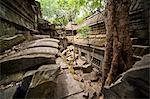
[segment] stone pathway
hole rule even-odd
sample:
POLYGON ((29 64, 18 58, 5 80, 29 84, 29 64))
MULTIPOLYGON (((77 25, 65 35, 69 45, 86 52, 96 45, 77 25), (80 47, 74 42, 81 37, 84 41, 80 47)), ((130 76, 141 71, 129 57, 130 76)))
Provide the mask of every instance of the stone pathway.
POLYGON ((81 69, 75 70, 76 75, 73 74, 69 72, 69 70, 67 66, 60 57, 56 61, 56 63, 60 64, 62 71, 63 72, 59 75, 57 85, 58 85, 57 88, 58 88, 57 91, 57 95, 59 98, 60 99, 97 99, 92 97, 96 97, 98 93, 99 88, 100 90, 100 83, 97 79, 97 81, 92 80, 96 78, 97 78, 95 74, 93 73, 94 71, 87 73, 83 73, 83 71, 81 69), (86 75, 88 76, 85 76, 86 75))

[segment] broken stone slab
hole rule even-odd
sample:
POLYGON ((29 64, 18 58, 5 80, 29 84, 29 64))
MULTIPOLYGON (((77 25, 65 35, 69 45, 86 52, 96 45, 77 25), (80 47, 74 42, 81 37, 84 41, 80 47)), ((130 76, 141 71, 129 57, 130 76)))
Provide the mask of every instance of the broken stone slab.
POLYGON ((83 73, 83 78, 84 80, 97 81, 98 80, 98 76, 97 76, 96 72, 92 71, 91 73, 83 73))
MULTIPOLYGON (((0 99, 17 99, 15 98, 14 97, 18 91, 19 88, 20 89, 20 86, 21 82, 12 82, 9 84, 5 85, 1 85, 0 88, 0 99)), ((19 90, 20 94, 19 93, 20 97, 23 92, 21 91, 23 90, 19 90)))
POLYGON ((84 65, 86 62, 86 61, 79 58, 79 59, 76 60, 77 64, 80 66, 84 65))
POLYGON ((39 40, 33 40, 35 41, 25 42, 20 44, 16 46, 15 45, 15 49, 19 50, 23 50, 36 47, 47 47, 58 48, 59 46, 57 42, 49 41, 40 41, 39 43, 39 40))
MULTIPOLYGON (((30 41, 26 41, 22 43, 21 43, 18 45, 13 47, 12 50, 13 48, 16 52, 17 51, 23 50, 36 47, 47 47, 58 48, 59 47, 58 42, 54 41, 53 42, 53 38, 52 41, 49 37, 48 39, 44 40, 46 39, 42 39, 30 41)), ((9 54, 9 53, 8 52, 8 54, 9 54)))
POLYGON ((82 66, 82 69, 83 73, 89 73, 93 71, 93 66, 90 64, 86 64, 82 66))
POLYGON ((0 90, 0 99, 13 99, 13 97, 16 91, 18 86, 14 86, 3 90, 0 90))
POLYGON ((24 48, 28 48, 39 47, 51 47, 58 48, 58 46, 59 46, 57 42, 47 41, 43 41, 39 42, 35 41, 31 44, 30 44, 24 48))
POLYGON ((66 48, 73 51, 74 50, 74 46, 72 45, 70 46, 69 46, 66 48))
POLYGON ((55 96, 56 89, 55 89, 57 84, 55 82, 49 81, 47 82, 43 82, 43 83, 39 85, 34 88, 30 88, 27 94, 26 98, 29 99, 27 98, 31 98, 34 99, 32 98, 44 99, 42 98, 47 99, 56 99, 54 98, 55 96))
POLYGON ((0 41, 0 51, 1 53, 5 51, 6 50, 7 50, 20 43, 24 41, 25 41, 25 37, 21 34, 19 34, 11 37, 1 38, 0 41))
POLYGON ((52 38, 42 38, 44 39, 39 39, 35 41, 37 42, 48 41, 55 42, 59 43, 60 41, 56 39, 52 38))
POLYGON ((139 67, 143 67, 143 63, 145 67, 146 66, 150 65, 150 54, 148 54, 144 56, 143 57, 142 61, 140 61, 136 62, 133 66, 133 68, 139 67))
POLYGON ((12 82, 16 82, 21 81, 25 72, 23 71, 21 72, 14 73, 12 74, 4 75, 0 75, 1 76, 0 79, 0 85, 4 84, 8 84, 12 82))
POLYGON ((134 64, 133 68, 132 68, 122 74, 122 77, 118 79, 115 83, 108 87, 105 87, 103 91, 104 97, 104 98, 111 99, 116 99, 133 98, 141 98, 148 99, 149 97, 149 88, 150 82, 149 78, 150 78, 149 74, 150 70, 150 64, 149 66, 150 60, 149 61, 150 54, 145 56, 144 56, 142 60, 134 64))
POLYGON ((142 98, 147 99, 149 96, 149 87, 148 87, 150 83, 149 83, 148 79, 149 81, 149 74, 150 68, 144 68, 146 69, 137 70, 136 72, 136 70, 129 73, 129 72, 123 76, 123 78, 116 81, 115 84, 109 87, 105 87, 105 89, 103 91, 105 98, 109 99, 113 99, 128 98, 142 98), (144 76, 142 77, 139 76, 144 76), (137 78, 134 78, 135 77, 137 78), (123 89, 125 90, 122 90, 123 89))
POLYGON ((84 56, 79 57, 83 60, 87 61, 87 58, 84 56))
POLYGON ((27 99, 29 98, 44 99, 42 98, 47 99, 57 99, 53 97, 55 97, 56 89, 54 88, 58 87, 55 85, 58 85, 54 82, 50 81, 48 82, 43 82, 43 83, 39 85, 34 88, 30 88, 28 92, 26 97, 27 99))
POLYGON ((47 64, 49 65, 44 65, 38 68, 38 69, 35 73, 35 74, 32 79, 32 81, 30 85, 31 89, 32 88, 36 86, 39 85, 44 81, 52 81, 59 75, 60 71, 60 65, 54 64, 47 64))
POLYGON ((31 44, 36 43, 34 44, 38 46, 43 45, 44 47, 44 41, 46 44, 46 46, 49 46, 58 48, 58 44, 60 41, 56 39, 50 38, 42 38, 44 39, 39 39, 31 41, 30 42, 26 44, 26 46, 31 44), (49 42, 49 43, 48 44, 48 42, 49 42), (51 44, 50 45, 50 43, 51 43, 51 44))
POLYGON ((82 92, 83 90, 80 86, 79 82, 75 80, 71 74, 71 73, 68 72, 70 71, 64 70, 62 74, 58 76, 57 85, 57 98, 55 99, 62 99, 66 97, 70 96, 74 94, 82 92))
MULTIPOLYGON (((50 55, 56 55, 58 53, 58 49, 49 47, 34 47, 36 48, 31 48, 23 50, 22 50, 11 55, 4 58, 5 59, 7 59, 21 56, 25 55, 29 55, 42 54, 47 55, 45 54, 50 55)), ((2 59, 0 62, 3 61, 2 59)))
POLYGON ((25 55, 21 56, 11 57, 0 60, 0 67, 2 75, 4 72, 5 74, 10 73, 21 71, 25 70, 26 69, 34 67, 34 68, 43 64, 50 63, 55 63, 55 57, 54 55, 42 54, 37 54, 39 53, 35 54, 25 55))
POLYGON ((86 64, 82 66, 84 67, 83 68, 93 67, 92 66, 91 64, 86 64))
MULTIPOLYGON (((44 65, 39 68, 37 69, 39 70, 33 71, 33 76, 29 87, 26 95, 26 98, 50 98, 55 99, 55 96, 57 84, 56 79, 60 72, 60 66, 55 64, 51 64, 47 65, 44 65)), ((30 74, 32 74, 31 72, 30 74)))
POLYGON ((28 78, 26 77, 32 76, 38 71, 36 70, 30 70, 26 72, 23 76, 23 78, 28 78))
POLYGON ((88 64, 84 64, 87 62, 80 59, 79 59, 75 61, 74 60, 74 65, 73 66, 74 70, 82 70, 86 71, 87 68, 83 65, 87 65, 88 64))

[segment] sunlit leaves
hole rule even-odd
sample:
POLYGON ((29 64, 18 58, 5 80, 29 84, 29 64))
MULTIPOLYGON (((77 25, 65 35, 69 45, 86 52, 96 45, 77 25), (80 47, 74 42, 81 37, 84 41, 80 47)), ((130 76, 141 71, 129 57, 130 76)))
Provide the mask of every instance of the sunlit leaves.
POLYGON ((85 38, 87 38, 89 34, 89 32, 91 29, 91 27, 87 26, 85 26, 77 30, 78 34, 79 32, 81 36, 85 38))
POLYGON ((67 22, 72 20, 73 21, 83 21, 80 19, 85 19, 83 18, 89 15, 94 12, 97 8, 101 7, 101 0, 37 0, 41 3, 43 18, 50 21, 54 23, 67 24, 67 22))

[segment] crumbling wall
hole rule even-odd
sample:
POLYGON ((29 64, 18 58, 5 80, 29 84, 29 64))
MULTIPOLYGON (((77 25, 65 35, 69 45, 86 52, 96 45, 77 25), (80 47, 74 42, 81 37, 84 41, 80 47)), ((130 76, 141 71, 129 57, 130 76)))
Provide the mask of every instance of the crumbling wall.
POLYGON ((147 32, 149 32, 148 27, 150 27, 149 24, 150 26, 149 19, 150 15, 149 14, 150 10, 148 9, 150 9, 148 5, 150 4, 150 1, 148 0, 132 0, 131 7, 130 5, 129 20, 129 26, 131 37, 135 37, 148 39, 149 35, 148 37, 149 33, 147 32))
POLYGON ((35 0, 22 0, 24 1, 20 0, 1 0, 0 3, 0 27, 1 31, 0 36, 8 34, 6 35, 13 35, 16 29, 17 30, 24 30, 28 29, 29 30, 34 29, 35 15, 35 11, 34 13, 32 5, 35 5, 35 0))

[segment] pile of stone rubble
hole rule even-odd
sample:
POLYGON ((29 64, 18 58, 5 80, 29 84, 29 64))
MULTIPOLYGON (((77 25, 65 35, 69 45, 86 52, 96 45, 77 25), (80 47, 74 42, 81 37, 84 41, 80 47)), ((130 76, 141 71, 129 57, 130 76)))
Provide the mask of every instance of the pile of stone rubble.
MULTIPOLYGON (((85 57, 78 55, 78 49, 73 46, 68 46, 61 54, 59 51, 59 40, 48 37, 50 36, 34 35, 32 40, 27 40, 24 36, 19 34, 12 37, 4 37, 0 38, 1 44, 4 44, 1 46, 0 53, 0 99, 14 99, 18 98, 25 99, 31 98, 50 99, 98 99, 101 88, 101 73, 99 69, 91 64, 86 60, 86 55, 85 57)), ((120 78, 114 83, 110 86, 106 87, 102 90, 103 98, 111 99, 130 98, 137 98, 145 96, 145 98, 150 97, 148 92, 149 88, 149 73, 150 67, 149 62, 150 54, 145 56, 144 56, 142 60, 138 62, 129 70, 120 75, 120 78)))
MULTIPOLYGON (((80 87, 74 88, 72 88, 77 90, 72 90, 74 94, 69 95, 68 93, 67 97, 69 97, 66 99, 115 99, 134 98, 144 98, 148 99, 149 95, 149 87, 148 87, 150 83, 149 79, 150 63, 150 54, 144 56, 142 60, 138 62, 135 63, 132 68, 118 76, 118 77, 114 83, 109 86, 105 86, 102 92, 103 97, 101 97, 99 98, 101 87, 102 77, 101 72, 102 71, 88 63, 85 57, 82 57, 78 55, 77 49, 72 46, 69 46, 67 49, 62 52, 62 58, 57 58, 57 61, 55 62, 58 62, 65 73, 69 75, 70 73, 75 81, 77 82, 73 85, 76 86, 80 85, 80 87), (81 90, 82 88, 82 92, 81 90)), ((66 81, 68 81, 72 82, 73 81, 69 79, 66 81)), ((69 82, 66 86, 70 84, 69 82)))
POLYGON ((0 77, 0 98, 3 99, 24 98, 46 98, 55 97, 56 83, 56 79, 60 72, 60 66, 56 64, 55 60, 58 53, 59 52, 58 47, 59 40, 43 36, 43 38, 41 35, 41 38, 38 36, 33 39, 29 41, 25 39, 24 35, 19 34, 12 37, 4 37, 0 39, 0 40, 2 44, 1 48, 0 63, 0 68, 1 72, 0 77))
MULTIPOLYGON (((98 97, 98 95, 100 90, 101 82, 100 84, 101 80, 101 74, 100 76, 99 72, 98 68, 97 68, 91 64, 87 62, 86 58, 82 56, 79 56, 77 49, 78 51, 78 49, 73 47, 73 45, 69 46, 68 46, 66 50, 64 50, 61 54, 62 57, 61 58, 57 58, 57 61, 55 62, 58 62, 63 70, 66 71, 66 70, 73 76, 74 80, 75 80, 79 83, 75 85, 80 85, 80 88, 84 91, 81 93, 76 94, 78 95, 77 99, 89 99, 93 98, 98 97)), ((75 99, 77 98, 72 98, 75 99)), ((70 97, 69 99, 71 99, 70 97)))

